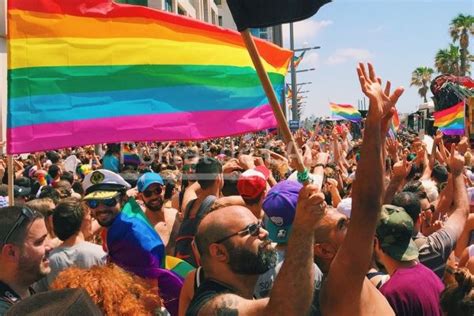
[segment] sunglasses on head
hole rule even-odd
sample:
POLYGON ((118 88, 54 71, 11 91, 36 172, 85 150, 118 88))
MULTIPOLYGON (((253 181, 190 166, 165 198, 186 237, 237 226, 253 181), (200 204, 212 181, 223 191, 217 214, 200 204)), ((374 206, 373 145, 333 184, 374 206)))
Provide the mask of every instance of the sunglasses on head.
POLYGON ((143 191, 143 195, 147 198, 151 197, 153 194, 154 192, 156 195, 160 195, 161 194, 163 190, 162 186, 158 186, 154 189, 145 189, 147 190, 143 191))
POLYGON ((260 223, 252 223, 254 224, 250 224, 244 228, 244 229, 225 237, 218 240, 214 243, 221 243, 226 240, 238 235, 242 237, 249 235, 256 237, 260 232, 261 227, 262 229, 262 224, 260 223))
POLYGON ((100 204, 104 205, 108 207, 114 207, 116 206, 118 202, 116 198, 110 198, 108 199, 103 199, 99 200, 95 199, 88 200, 86 201, 87 205, 90 209, 94 209, 98 208, 100 204))
POLYGON ((41 216, 38 212, 31 209, 27 207, 22 207, 21 211, 18 217, 12 227, 5 236, 2 240, 2 244, 7 244, 8 241, 12 235, 25 221, 26 220, 32 221, 33 219, 38 218, 41 216))

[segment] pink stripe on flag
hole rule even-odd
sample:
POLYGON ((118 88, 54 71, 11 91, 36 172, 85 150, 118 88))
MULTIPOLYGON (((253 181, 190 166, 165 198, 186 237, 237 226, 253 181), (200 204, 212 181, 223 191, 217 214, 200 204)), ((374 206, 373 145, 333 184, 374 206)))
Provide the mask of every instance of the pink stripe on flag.
POLYGON ((15 128, 7 130, 8 139, 16 141, 7 143, 7 151, 11 154, 40 151, 91 144, 111 142, 119 142, 127 139, 138 141, 199 140, 241 134, 276 127, 277 124, 270 105, 264 105, 259 107, 241 110, 223 111, 205 111, 199 112, 133 116, 87 120, 32 125, 15 128), (189 126, 185 122, 197 122, 189 126))

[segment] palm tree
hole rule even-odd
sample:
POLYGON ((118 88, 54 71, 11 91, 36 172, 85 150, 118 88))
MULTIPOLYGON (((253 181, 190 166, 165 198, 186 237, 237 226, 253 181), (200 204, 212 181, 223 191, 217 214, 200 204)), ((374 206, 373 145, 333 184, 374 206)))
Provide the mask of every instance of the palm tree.
POLYGON ((445 74, 460 75, 459 66, 459 61, 460 57, 459 51, 459 47, 452 44, 450 44, 449 48, 445 49, 441 49, 436 53, 435 60, 435 66, 438 72, 445 74))
POLYGON ((416 86, 421 88, 418 91, 419 95, 423 98, 425 103, 429 102, 428 101, 426 96, 429 89, 429 86, 432 78, 431 78, 434 71, 432 68, 426 67, 418 67, 412 72, 412 76, 410 86, 416 86))
POLYGON ((453 40, 453 43, 456 43, 459 39, 460 49, 460 75, 465 76, 469 71, 470 65, 469 61, 470 57, 468 49, 469 43, 469 33, 474 36, 474 16, 460 14, 453 19, 450 25, 450 34, 453 40))

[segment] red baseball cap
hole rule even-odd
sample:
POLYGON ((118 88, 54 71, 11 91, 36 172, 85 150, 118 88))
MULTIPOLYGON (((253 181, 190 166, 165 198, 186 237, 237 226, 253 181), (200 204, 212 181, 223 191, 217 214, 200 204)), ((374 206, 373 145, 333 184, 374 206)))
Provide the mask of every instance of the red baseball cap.
POLYGON ((247 170, 241 174, 238 180, 237 184, 237 188, 240 195, 244 198, 253 199, 258 197, 266 188, 267 179, 268 179, 270 175, 270 171, 264 166, 257 166, 256 168, 247 170))

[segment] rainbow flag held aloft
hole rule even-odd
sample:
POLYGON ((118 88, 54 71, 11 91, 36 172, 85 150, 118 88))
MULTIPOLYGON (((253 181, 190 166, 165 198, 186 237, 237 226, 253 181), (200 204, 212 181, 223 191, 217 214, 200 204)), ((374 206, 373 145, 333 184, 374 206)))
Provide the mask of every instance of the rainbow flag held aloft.
POLYGON ((129 145, 125 144, 123 147, 123 161, 124 165, 130 165, 139 166, 141 163, 140 156, 132 149, 131 149, 129 145))
POLYGON ((435 119, 434 126, 438 127, 445 135, 464 135, 465 131, 465 127, 464 116, 465 118, 464 109, 464 101, 462 101, 457 104, 449 108, 439 111, 433 113, 434 119, 435 119))
MULTIPOLYGON (((8 4, 8 110, 7 151, 11 154, 107 142, 139 141, 196 140, 245 133, 275 127, 276 121, 249 55, 239 33, 189 18, 141 6, 118 4, 110 0, 10 0, 8 4)), ((282 97, 285 75, 293 53, 258 38, 256 45, 277 96, 282 97)))
POLYGON ((304 51, 300 54, 301 55, 297 57, 295 56, 293 57, 295 70, 298 67, 302 60, 306 52, 306 50, 304 51))
POLYGON ((333 118, 338 118, 348 120, 354 122, 360 122, 362 119, 360 112, 351 105, 347 104, 338 104, 330 102, 330 107, 331 113, 333 118))

